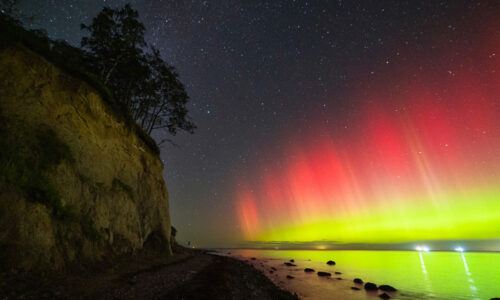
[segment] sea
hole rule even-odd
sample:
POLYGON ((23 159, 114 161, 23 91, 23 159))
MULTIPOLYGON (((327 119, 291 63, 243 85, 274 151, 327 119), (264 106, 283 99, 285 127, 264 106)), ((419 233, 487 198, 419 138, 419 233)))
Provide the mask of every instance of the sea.
POLYGON ((500 296, 500 252, 450 252, 388 251, 300 250, 266 250, 244 249, 219 249, 216 253, 245 261, 260 270, 278 286, 297 294, 301 299, 379 299, 380 292, 366 292, 361 285, 353 284, 353 278, 359 278, 366 282, 372 282, 378 285, 387 284, 395 287, 398 291, 394 293, 388 293, 392 299, 489 299, 500 296), (329 272, 333 275, 327 278, 316 275, 317 271, 329 272), (305 273, 303 268, 313 268, 316 272, 312 273, 305 273), (336 265, 330 266, 325 263, 330 260, 335 261, 336 265), (283 263, 291 261, 296 266, 288 266, 283 263), (361 290, 354 290, 350 287, 357 287, 361 290), (290 280, 287 275, 295 277, 290 280))

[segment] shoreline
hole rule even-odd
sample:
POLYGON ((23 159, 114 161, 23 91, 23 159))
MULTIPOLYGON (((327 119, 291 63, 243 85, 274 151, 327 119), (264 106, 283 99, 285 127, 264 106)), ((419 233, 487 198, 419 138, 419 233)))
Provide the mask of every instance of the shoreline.
POLYGON ((484 274, 494 274, 496 254, 458 253, 411 253, 400 251, 395 254, 379 252, 362 255, 361 251, 349 251, 345 254, 333 251, 284 251, 266 252, 268 251, 250 250, 228 250, 220 251, 220 255, 228 255, 247 262, 262 272, 279 287, 296 294, 302 299, 308 300, 337 299, 357 300, 376 299, 397 299, 401 300, 422 299, 497 299, 500 290, 492 277, 484 274))
POLYGON ((344 299, 349 300, 368 299, 385 299, 380 296, 386 294, 392 299, 449 299, 444 296, 416 290, 409 290, 395 282, 378 281, 372 276, 364 277, 362 272, 350 272, 343 264, 337 265, 301 257, 272 257, 260 256, 256 253, 244 253, 181 248, 179 246, 173 256, 167 256, 157 252, 148 251, 116 257, 93 265, 73 266, 63 271, 44 275, 13 273, 0 273, 0 299, 183 299, 344 299), (367 280, 379 285, 393 284, 400 291, 365 290, 367 280), (361 283, 352 282, 357 275, 365 282, 361 283))
MULTIPOLYGON (((301 299, 313 299, 317 300, 330 299, 363 300, 368 298, 373 299, 419 299, 428 298, 427 296, 404 291, 392 290, 387 290, 386 287, 393 288, 387 285, 382 289, 378 288, 380 283, 376 284, 367 281, 356 282, 354 277, 351 278, 336 268, 335 262, 331 261, 331 265, 325 261, 322 263, 314 262, 309 259, 294 258, 290 257, 287 259, 283 257, 278 258, 260 257, 255 253, 251 256, 226 251, 218 253, 219 255, 228 256, 242 261, 251 265, 258 270, 273 282, 278 287, 296 295, 301 299), (374 289, 366 288, 365 284, 371 285, 377 287, 374 289)), ((440 299, 438 298, 432 297, 432 299, 440 299)))

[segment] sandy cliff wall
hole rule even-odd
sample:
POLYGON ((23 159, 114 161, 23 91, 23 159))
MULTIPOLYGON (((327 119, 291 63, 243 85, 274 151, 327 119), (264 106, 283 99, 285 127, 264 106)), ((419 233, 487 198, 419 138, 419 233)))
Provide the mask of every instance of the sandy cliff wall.
POLYGON ((146 245, 156 245, 170 253, 170 224, 167 191, 162 175, 163 164, 159 158, 133 130, 117 117, 94 89, 85 82, 67 74, 39 55, 20 45, 0 46, 0 268, 30 270, 42 268, 61 268, 72 262, 97 261, 109 255, 136 251, 146 245))

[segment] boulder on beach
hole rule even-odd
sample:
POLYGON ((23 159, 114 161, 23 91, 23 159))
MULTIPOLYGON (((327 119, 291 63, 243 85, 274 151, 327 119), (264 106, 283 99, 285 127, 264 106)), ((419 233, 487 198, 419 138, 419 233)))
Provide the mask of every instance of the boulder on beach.
POLYGON ((270 268, 274 271, 278 270, 274 267, 272 267, 270 268))
POLYGON ((291 275, 287 275, 286 278, 289 279, 294 279, 295 277, 291 275))
POLYGON ((297 266, 295 264, 288 262, 283 263, 288 266, 297 266))
POLYGON ((304 271, 307 272, 315 272, 315 270, 310 268, 305 268, 304 271))
POLYGON ((254 257, 252 257, 251 260, 256 260, 256 258, 254 257))
POLYGON ((391 298, 388 294, 384 293, 383 293, 378 296, 378 297, 382 299, 390 299, 391 298))
POLYGON ((330 260, 326 263, 329 265, 335 265, 336 263, 334 261, 330 260))
POLYGON ((338 280, 342 280, 342 278, 340 277, 335 278, 338 280))
POLYGON ((366 290, 375 291, 373 290, 378 290, 378 288, 376 284, 370 282, 366 282, 368 283, 365 283, 364 288, 366 290))
POLYGON ((500 300, 500 297, 493 297, 495 298, 491 298, 490 300, 500 300))
POLYGON ((340 272, 336 271, 335 274, 343 274, 340 272))
POLYGON ((359 284, 363 284, 363 280, 359 279, 361 278, 356 278, 352 281, 355 283, 359 284))
POLYGON ((397 289, 389 285, 380 285, 379 288, 380 290, 389 292, 393 292, 397 291, 397 289))
POLYGON ((290 259, 290 262, 294 262, 294 259, 290 259))
POLYGON ((351 287, 352 290, 360 290, 360 288, 356 287, 351 287))
POLYGON ((327 277, 331 276, 331 273, 319 271, 318 273, 317 271, 317 274, 318 276, 327 277))

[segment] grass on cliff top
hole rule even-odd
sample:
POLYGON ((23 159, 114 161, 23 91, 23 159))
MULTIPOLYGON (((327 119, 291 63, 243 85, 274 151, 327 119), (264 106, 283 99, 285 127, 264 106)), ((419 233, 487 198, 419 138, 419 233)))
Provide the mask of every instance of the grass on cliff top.
POLYGON ((39 54, 52 63, 74 77, 84 81, 96 90, 101 96, 109 108, 112 114, 117 120, 122 121, 140 138, 152 153, 159 155, 160 150, 154 139, 149 136, 135 121, 127 107, 115 100, 107 87, 100 81, 96 75, 85 69, 85 52, 78 48, 72 46, 63 41, 56 41, 49 39, 44 31, 40 30, 27 30, 22 27, 19 22, 0 12, 0 47, 8 46, 17 43, 21 44, 33 51, 39 54))

